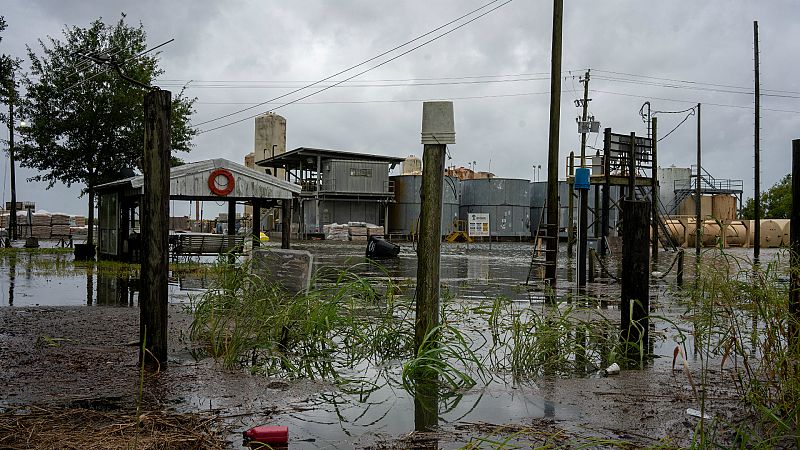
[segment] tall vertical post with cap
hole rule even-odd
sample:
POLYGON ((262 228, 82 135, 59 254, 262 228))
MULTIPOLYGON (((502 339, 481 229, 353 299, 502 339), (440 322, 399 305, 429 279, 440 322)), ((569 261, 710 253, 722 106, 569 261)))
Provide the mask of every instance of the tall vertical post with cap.
POLYGON ((416 296, 415 345, 418 350, 426 343, 426 338, 439 324, 440 268, 442 196, 446 144, 455 144, 455 135, 452 102, 424 102, 423 107, 421 140, 424 145, 419 236, 416 296))

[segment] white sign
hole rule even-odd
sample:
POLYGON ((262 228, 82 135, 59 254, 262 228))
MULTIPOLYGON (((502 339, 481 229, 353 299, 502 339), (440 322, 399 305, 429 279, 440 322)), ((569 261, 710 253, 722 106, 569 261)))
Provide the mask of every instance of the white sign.
POLYGON ((489 213, 468 213, 468 233, 470 237, 477 237, 490 236, 489 219, 489 213))

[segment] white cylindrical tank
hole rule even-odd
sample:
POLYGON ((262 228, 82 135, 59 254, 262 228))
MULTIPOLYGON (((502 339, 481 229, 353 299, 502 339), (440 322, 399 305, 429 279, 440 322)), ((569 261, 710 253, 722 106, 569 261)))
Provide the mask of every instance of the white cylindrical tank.
POLYGON ((712 247, 717 246, 719 242, 723 239, 723 231, 721 226, 719 222, 712 220, 707 220, 703 222, 702 245, 705 247, 712 247))
MULTIPOLYGON (((762 248, 775 248, 780 246, 783 240, 783 228, 777 221, 770 219, 761 220, 760 235, 760 244, 762 248)), ((754 229, 751 227, 751 238, 754 238, 754 229)))
POLYGON ((416 156, 412 154, 405 158, 405 159, 401 164, 401 175, 422 175, 422 160, 416 156))

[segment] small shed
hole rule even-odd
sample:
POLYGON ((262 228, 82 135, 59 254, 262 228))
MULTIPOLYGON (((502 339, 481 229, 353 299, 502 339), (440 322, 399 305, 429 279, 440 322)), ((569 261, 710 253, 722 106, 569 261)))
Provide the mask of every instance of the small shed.
MULTIPOLYGON (((258 236, 260 208, 276 206, 279 202, 286 211, 291 207, 292 199, 300 194, 300 186, 225 159, 211 159, 173 167, 170 171, 170 200, 223 201, 228 203, 228 234, 235 234, 235 212, 236 202, 247 202, 253 205, 254 236, 258 236)), ((131 234, 134 212, 139 207, 144 191, 144 176, 140 175, 97 186, 99 202, 98 227, 98 254, 101 259, 131 260, 136 246, 135 237, 131 234)), ((289 229, 284 229, 283 241, 288 244, 289 229)))

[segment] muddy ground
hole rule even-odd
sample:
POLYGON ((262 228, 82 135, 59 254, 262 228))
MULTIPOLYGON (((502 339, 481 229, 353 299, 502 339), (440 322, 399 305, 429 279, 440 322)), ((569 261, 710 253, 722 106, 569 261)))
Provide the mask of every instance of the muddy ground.
MULTIPOLYGON (((135 409, 138 402, 152 408, 182 412, 207 411, 224 418, 231 448, 241 447, 236 435, 251 425, 271 422, 272 418, 313 407, 309 400, 319 393, 335 391, 335 387, 320 381, 285 381, 253 376, 243 371, 225 370, 209 358, 195 360, 193 348, 187 337, 191 318, 180 305, 171 305, 169 319, 170 353, 168 369, 145 377, 144 390, 140 400, 137 361, 138 309, 119 307, 0 307, 0 407, 7 410, 15 406, 39 405, 46 408, 135 409)), ((389 435, 382 433, 349 436, 333 441, 291 429, 292 448, 401 448, 434 444, 442 448, 459 447, 475 439, 514 435, 516 442, 531 446, 549 443, 566 446, 611 440, 605 444, 637 447, 654 445, 689 446, 699 420, 686 413, 688 408, 701 409, 684 368, 672 371, 672 357, 656 359, 648 370, 624 370, 616 376, 563 379, 541 379, 532 384, 513 387, 523 393, 541 396, 544 400, 544 413, 510 424, 493 423, 492 419, 446 423, 438 433, 389 435)), ((741 414, 729 374, 712 364, 708 371, 706 412, 711 416, 729 421, 741 414)), ((691 361, 688 365, 698 389, 702 389, 699 361, 691 361)))

